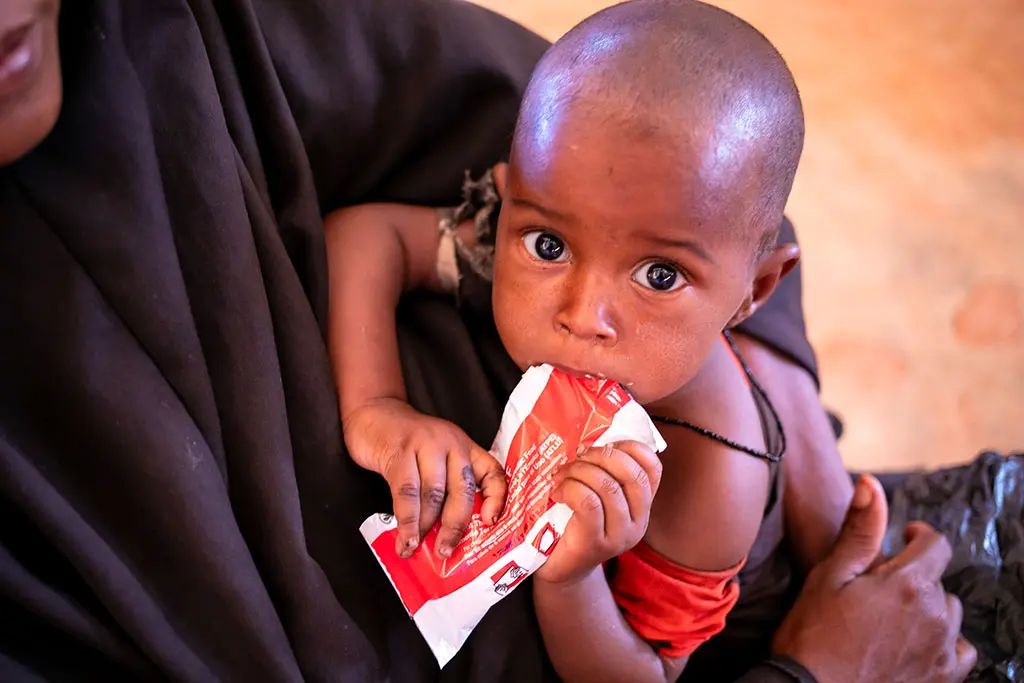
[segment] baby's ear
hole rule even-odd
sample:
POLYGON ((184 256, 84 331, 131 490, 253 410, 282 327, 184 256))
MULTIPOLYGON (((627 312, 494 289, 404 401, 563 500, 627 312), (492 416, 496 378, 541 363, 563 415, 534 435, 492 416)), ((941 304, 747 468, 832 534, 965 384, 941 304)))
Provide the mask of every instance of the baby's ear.
POLYGON ((773 293, 781 279, 787 275, 799 263, 800 253, 799 246, 794 243, 787 243, 776 246, 773 250, 761 257, 757 265, 750 291, 728 325, 729 328, 735 327, 754 314, 773 293))
POLYGON ((501 162, 492 166, 492 171, 494 178, 496 191, 501 199, 504 200, 506 193, 507 182, 508 162, 501 162))

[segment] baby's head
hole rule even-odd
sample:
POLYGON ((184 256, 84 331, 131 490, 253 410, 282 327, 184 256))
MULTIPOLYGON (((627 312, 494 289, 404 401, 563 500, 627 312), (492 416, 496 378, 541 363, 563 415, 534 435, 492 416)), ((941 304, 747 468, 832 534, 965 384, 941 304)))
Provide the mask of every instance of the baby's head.
POLYGON ((802 147, 803 118, 797 89, 780 55, 755 29, 720 9, 682 0, 638 0, 610 8, 584 21, 555 44, 540 62, 528 87, 517 124, 509 166, 497 174, 504 201, 498 228, 493 304, 497 326, 507 350, 521 367, 544 362, 610 377, 627 385, 644 404, 673 395, 695 375, 723 330, 740 323, 762 303, 799 257, 795 246, 776 247, 776 236, 802 147))

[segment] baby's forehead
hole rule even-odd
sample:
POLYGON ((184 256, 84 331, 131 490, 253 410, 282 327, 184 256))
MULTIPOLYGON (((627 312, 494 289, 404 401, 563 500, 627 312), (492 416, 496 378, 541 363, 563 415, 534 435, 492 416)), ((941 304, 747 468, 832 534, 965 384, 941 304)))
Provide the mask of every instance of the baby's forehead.
POLYGON ((509 196, 513 204, 530 210, 541 223, 552 217, 551 227, 559 229, 569 226, 574 236, 601 234, 600 242, 614 248, 642 242, 653 248, 675 242, 694 241, 709 249, 722 247, 748 249, 750 240, 735 238, 747 235, 748 218, 759 195, 757 183, 749 182, 717 186, 700 175, 687 145, 653 140, 630 140, 620 135, 579 135, 581 128, 566 126, 573 131, 554 137, 546 155, 513 154, 510 170, 509 196))
MULTIPOLYGON (((556 116, 550 116, 516 138, 512 156, 515 173, 543 193, 543 186, 572 184, 575 198, 597 193, 610 203, 641 213, 666 207, 702 220, 718 205, 731 202, 749 202, 760 189, 759 165, 755 163, 764 150, 738 145, 716 122, 687 117, 666 123, 660 118, 639 118, 605 103, 587 104, 564 109, 556 116)), ((531 122, 522 122, 522 128, 531 127, 531 122)), ((562 196, 571 198, 563 186, 562 196)))

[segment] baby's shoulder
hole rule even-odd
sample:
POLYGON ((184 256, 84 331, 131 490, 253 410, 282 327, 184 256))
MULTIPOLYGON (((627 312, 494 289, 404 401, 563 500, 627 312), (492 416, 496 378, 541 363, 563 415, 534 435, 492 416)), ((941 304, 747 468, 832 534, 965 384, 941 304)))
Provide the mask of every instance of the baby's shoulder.
MULTIPOLYGON (((758 533, 769 495, 772 471, 767 462, 693 430, 678 426, 664 426, 661 430, 669 446, 662 455, 663 471, 661 483, 652 505, 652 513, 646 541, 659 552, 682 565, 701 570, 716 570, 732 567, 746 556, 758 533)), ((681 412, 690 422, 760 451, 765 447, 759 415, 743 376, 723 373, 723 382, 704 382, 698 391, 689 396, 692 406, 684 406, 681 412)))

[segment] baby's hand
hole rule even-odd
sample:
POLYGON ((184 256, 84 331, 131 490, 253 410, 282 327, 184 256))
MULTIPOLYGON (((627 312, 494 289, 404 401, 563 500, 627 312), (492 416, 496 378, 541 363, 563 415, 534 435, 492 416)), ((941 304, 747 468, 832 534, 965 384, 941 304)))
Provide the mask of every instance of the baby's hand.
POLYGON ((390 486, 397 525, 396 552, 403 557, 410 556, 426 533, 440 516, 441 522, 436 548, 439 554, 447 558, 464 534, 471 518, 478 484, 483 498, 481 516, 485 524, 492 524, 501 512, 506 492, 505 474, 501 466, 491 455, 476 444, 457 426, 447 421, 421 414, 403 401, 386 398, 372 401, 356 409, 345 418, 343 427, 346 444, 353 459, 360 465, 382 475, 390 486))
POLYGON ((552 495, 552 500, 567 503, 574 511, 563 536, 549 558, 535 576, 540 580, 555 583, 575 581, 606 561, 621 554, 638 543, 646 533, 652 500, 660 482, 662 468, 660 460, 650 448, 638 442, 626 441, 590 449, 556 473, 557 486, 552 495))

